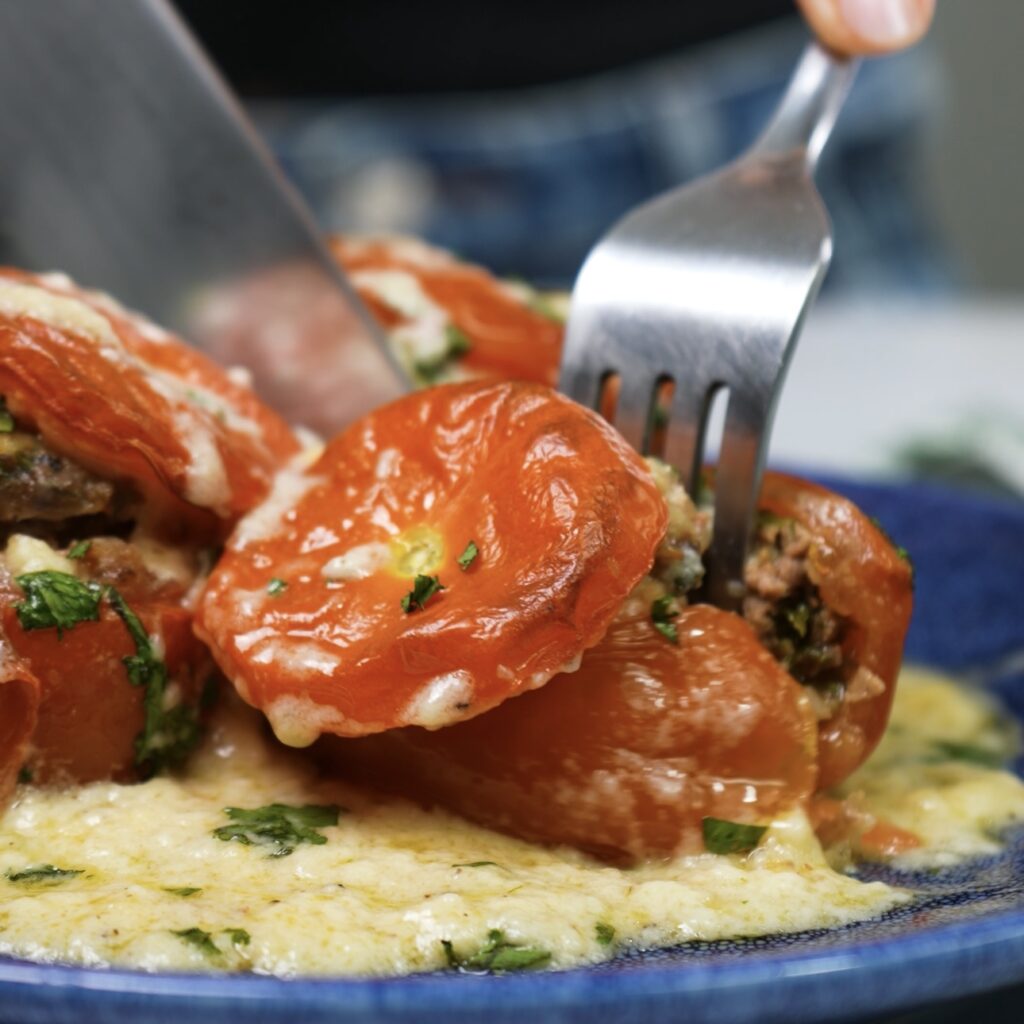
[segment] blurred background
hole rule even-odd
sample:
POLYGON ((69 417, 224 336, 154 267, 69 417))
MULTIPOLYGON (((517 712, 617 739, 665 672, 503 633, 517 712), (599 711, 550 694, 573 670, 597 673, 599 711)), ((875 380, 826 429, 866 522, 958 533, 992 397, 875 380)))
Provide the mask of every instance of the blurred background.
MULTIPOLYGON (((623 211, 652 195, 723 164, 753 141, 778 98, 808 33, 789 0, 743 0, 699 4, 645 0, 611 3, 436 0, 428 4, 313 0, 287 6, 259 0, 178 0, 179 8, 241 95, 284 166, 328 230, 417 234, 502 274, 567 288, 589 246, 623 211)), ((1024 64, 1017 53, 1024 34, 1024 5, 1017 0, 941 0, 929 38, 909 53, 865 63, 820 166, 819 185, 835 225, 835 255, 823 296, 800 343, 773 438, 773 460, 876 475, 895 473, 942 478, 1005 493, 1024 493, 1024 416, 1018 390, 1024 375, 1024 208, 1020 187, 1024 137, 1014 118, 1024 104, 1024 64)))

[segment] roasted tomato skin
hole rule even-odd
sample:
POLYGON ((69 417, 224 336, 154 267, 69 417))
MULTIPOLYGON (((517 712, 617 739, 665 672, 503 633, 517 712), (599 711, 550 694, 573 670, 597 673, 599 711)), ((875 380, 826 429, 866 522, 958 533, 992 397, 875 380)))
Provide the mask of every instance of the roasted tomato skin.
POLYGON ((889 717, 913 602, 912 569, 880 529, 849 500, 807 480, 776 472, 765 473, 760 500, 760 509, 784 518, 793 518, 805 526, 814 538, 809 555, 809 569, 827 608, 847 621, 841 648, 849 673, 863 667, 884 684, 877 693, 845 698, 837 713, 819 725, 819 787, 825 789, 843 780, 865 760, 881 738, 889 717))
POLYGON ((14 787, 28 756, 29 747, 36 725, 40 694, 39 682, 25 663, 5 646, 0 651, 0 810, 2 810, 14 787))
POLYGON ((94 293, 11 268, 0 268, 0 290, 13 305, 20 289, 27 311, 0 303, 0 392, 19 423, 40 433, 50 447, 101 476, 130 483, 145 499, 146 515, 166 532, 223 536, 233 521, 266 494, 275 470, 299 448, 289 427, 250 392, 199 352, 94 293))
POLYGON ((336 259, 352 277, 361 296, 386 331, 408 320, 365 285, 360 287, 360 273, 383 271, 408 274, 416 280, 428 297, 448 314, 451 325, 459 330, 469 343, 468 351, 457 359, 460 370, 467 375, 483 379, 532 381, 554 386, 558 374, 564 330, 563 325, 531 307, 483 268, 455 260, 443 251, 409 239, 357 240, 336 236, 328 240, 336 259))
MULTIPOLYGON (((12 605, 3 610, 3 627, 19 661, 29 669, 38 686, 38 709, 28 762, 33 782, 43 784, 85 783, 105 779, 134 782, 138 777, 134 743, 144 724, 143 689, 130 684, 123 658, 136 652, 123 622, 106 607, 98 622, 81 622, 58 637, 56 629, 24 631, 12 605)), ((185 702, 194 705, 212 666, 207 651, 192 633, 191 613, 175 604, 137 603, 133 608, 149 633, 161 637, 169 677, 185 702)))
POLYGON ((437 727, 482 713, 518 692, 541 685, 600 639, 627 594, 648 569, 667 520, 667 508, 643 460, 598 416, 545 387, 528 383, 468 383, 444 385, 409 395, 358 421, 328 445, 321 459, 298 480, 295 501, 278 505, 275 496, 240 525, 201 597, 196 626, 227 675, 250 703, 266 711, 279 736, 297 744, 312 742, 320 732, 359 735, 410 723, 437 727), (436 576, 443 587, 422 608, 404 607, 417 575, 436 576), (479 553, 465 568, 456 561, 472 539, 479 553), (272 578, 283 581, 276 594, 267 593, 272 578))
POLYGON ((313 752, 341 775, 455 811, 474 821, 535 841, 570 844, 615 862, 701 851, 704 815, 742 822, 767 822, 777 812, 805 803, 816 785, 816 721, 803 691, 761 646, 752 630, 739 617, 709 606, 689 606, 677 617, 678 646, 656 631, 649 619, 649 607, 630 602, 601 642, 584 655, 579 671, 558 676, 541 689, 522 695, 476 719, 435 732, 410 727, 360 739, 323 738, 313 752))

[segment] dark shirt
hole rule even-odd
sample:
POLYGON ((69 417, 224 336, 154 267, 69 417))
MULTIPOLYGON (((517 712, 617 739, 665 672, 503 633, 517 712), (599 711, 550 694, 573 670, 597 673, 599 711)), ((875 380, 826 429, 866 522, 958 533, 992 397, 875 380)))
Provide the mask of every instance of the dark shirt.
POLYGON ((598 0, 472 0, 409 0, 403 3, 369 0, 175 0, 179 9, 238 92, 250 97, 342 96, 514 88, 568 79, 666 54, 776 19, 795 16, 792 0, 631 0, 611 3, 598 0))

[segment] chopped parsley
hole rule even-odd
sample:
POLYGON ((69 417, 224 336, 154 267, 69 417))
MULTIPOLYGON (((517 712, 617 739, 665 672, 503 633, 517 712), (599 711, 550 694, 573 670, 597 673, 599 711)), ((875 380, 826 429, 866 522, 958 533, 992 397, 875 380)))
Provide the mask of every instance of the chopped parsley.
POLYGON ((267 592, 269 596, 274 597, 278 596, 284 592, 288 587, 288 583, 282 579, 275 577, 269 581, 267 588, 267 592))
POLYGON ((673 620, 678 616, 679 612, 671 596, 664 596, 653 600, 651 608, 651 620, 655 628, 673 644, 678 644, 678 632, 676 624, 673 620))
POLYGON ((91 540, 81 540, 74 543, 67 551, 66 557, 73 560, 77 560, 81 559, 89 552, 92 543, 91 540))
POLYGON ((474 540, 470 540, 463 551, 457 559, 458 564, 463 571, 468 570, 479 554, 479 550, 474 540))
POLYGON ((201 730, 196 709, 186 704, 165 708, 168 674, 166 664, 157 655, 143 624, 114 587, 108 587, 106 593, 110 605, 124 623, 135 645, 136 653, 122 658, 131 685, 144 688, 144 727, 135 742, 135 764, 147 777, 180 764, 199 741, 201 730))
POLYGON ((933 740, 931 744, 941 759, 946 759, 966 762, 983 767, 995 768, 1002 767, 1007 759, 998 751, 970 743, 942 740, 933 740))
POLYGON ((502 867, 496 862, 484 860, 485 861, 480 861, 460 863, 453 864, 452 867, 457 868, 471 868, 494 867, 502 867))
POLYGON ((25 594, 25 600, 14 605, 20 626, 26 631, 56 627, 59 639, 68 630, 82 622, 98 620, 102 588, 95 583, 85 583, 67 573, 49 570, 42 570, 17 576, 15 581, 25 594))
POLYGON ((401 607, 407 613, 411 613, 417 609, 423 609, 430 598, 440 591, 446 589, 440 582, 438 576, 428 576, 420 574, 416 576, 412 590, 401 599, 401 607))
POLYGON ((447 940, 441 940, 449 968, 471 973, 504 972, 530 969, 546 965, 551 959, 551 953, 539 947, 518 944, 510 942, 505 938, 504 932, 498 929, 493 929, 488 932, 488 939, 478 951, 467 957, 460 957, 456 954, 452 943, 447 940))
POLYGON ((761 826, 738 823, 712 817, 703 817, 702 822, 702 829, 705 848, 711 853, 722 854, 748 853, 757 847, 762 837, 767 830, 767 826, 761 826))
POLYGON ((172 930, 172 934, 179 938, 185 943, 194 947, 205 956, 215 959, 222 957, 222 952, 215 944, 210 933, 197 927, 178 930, 172 930))
POLYGON ((23 765, 18 772, 17 780, 18 784, 30 784, 33 780, 33 772, 27 765, 23 765))
POLYGON ((276 803, 262 807, 250 809, 233 807, 224 808, 224 812, 233 823, 215 829, 211 835, 222 841, 235 841, 245 845, 270 847, 269 858, 289 856, 301 842, 316 845, 325 845, 328 839, 317 829, 337 825, 339 816, 343 809, 336 805, 316 805, 294 806, 276 803))
POLYGON ((83 869, 68 869, 55 867, 52 863, 28 867, 16 872, 9 869, 4 875, 10 883, 36 884, 41 883, 58 883, 63 882, 83 874, 83 869))
POLYGON ((248 946, 251 942, 251 936, 245 929, 237 928, 228 928, 223 931, 230 939, 233 945, 238 946, 248 946))
POLYGON ((14 431, 15 427, 15 422, 12 415, 7 408, 5 400, 0 397, 0 433, 10 433, 14 431))
POLYGON ((598 943, 603 946, 608 946, 613 942, 616 932, 616 928, 605 922, 598 922, 595 926, 595 932, 598 943))
POLYGON ((196 887, 164 887, 163 891, 181 898, 188 898, 202 892, 202 888, 196 887))

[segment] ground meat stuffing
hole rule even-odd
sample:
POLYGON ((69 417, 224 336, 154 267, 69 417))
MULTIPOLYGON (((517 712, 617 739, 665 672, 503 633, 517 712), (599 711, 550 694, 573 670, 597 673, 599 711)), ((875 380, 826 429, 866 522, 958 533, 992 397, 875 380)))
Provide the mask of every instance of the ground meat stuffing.
POLYGON ((743 614, 764 644, 788 671, 800 682, 814 685, 826 699, 841 684, 843 661, 841 646, 843 621, 822 603, 817 587, 809 574, 808 561, 811 539, 807 530, 796 521, 763 514, 759 518, 754 543, 746 564, 745 577, 747 592, 743 605, 743 614))
POLYGON ((55 522, 77 517, 106 515, 111 512, 115 496, 115 487, 109 482, 96 477, 72 461, 51 451, 38 436, 18 431, 0 435, 0 523, 9 524, 31 521, 55 522))

